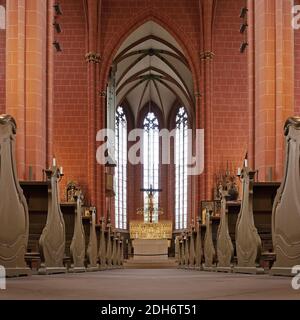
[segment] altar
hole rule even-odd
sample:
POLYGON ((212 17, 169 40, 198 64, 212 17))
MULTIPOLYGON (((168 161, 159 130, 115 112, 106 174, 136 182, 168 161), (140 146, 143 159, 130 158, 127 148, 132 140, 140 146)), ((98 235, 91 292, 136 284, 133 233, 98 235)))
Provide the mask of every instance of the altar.
POLYGON ((172 236, 172 221, 158 221, 158 216, 164 213, 161 209, 154 205, 154 192, 160 192, 162 189, 153 189, 151 184, 149 189, 141 189, 141 191, 147 192, 148 198, 148 202, 146 206, 137 210, 137 214, 142 215, 144 222, 138 221, 132 221, 130 224, 130 236, 132 243, 134 253, 133 256, 133 260, 138 261, 159 261, 168 259, 168 248, 170 247, 172 236))
POLYGON ((160 239, 136 239, 132 241, 134 251, 133 260, 138 261, 160 261, 167 260, 168 256, 169 240, 164 239, 158 240, 160 239))
POLYGON ((163 221, 158 223, 152 223, 130 222, 130 236, 132 240, 132 244, 134 252, 133 260, 138 261, 159 261, 168 259, 168 248, 170 247, 172 236, 172 221, 163 221))

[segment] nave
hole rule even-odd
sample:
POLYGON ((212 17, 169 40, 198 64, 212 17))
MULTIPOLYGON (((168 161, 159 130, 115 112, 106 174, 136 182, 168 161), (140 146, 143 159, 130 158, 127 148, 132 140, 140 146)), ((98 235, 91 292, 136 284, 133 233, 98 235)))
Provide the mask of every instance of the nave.
POLYGON ((178 269, 129 269, 125 269, 91 273, 42 276, 8 279, 7 284, 7 291, 0 291, 0 299, 59 300, 130 300, 197 300, 201 299, 218 300, 266 300, 270 299, 291 300, 300 299, 300 293, 292 289, 290 278, 282 277, 272 277, 268 275, 253 275, 231 274, 204 272, 178 269))

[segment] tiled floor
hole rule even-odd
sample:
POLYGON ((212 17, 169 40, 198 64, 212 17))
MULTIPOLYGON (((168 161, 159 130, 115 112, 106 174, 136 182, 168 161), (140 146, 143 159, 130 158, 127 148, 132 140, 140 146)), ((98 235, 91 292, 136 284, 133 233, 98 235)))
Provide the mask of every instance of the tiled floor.
POLYGON ((82 299, 113 300, 127 299, 134 300, 147 300, 156 299, 179 300, 190 299, 194 300, 205 299, 300 299, 300 291, 293 290, 291 284, 291 278, 277 277, 266 275, 257 276, 253 275, 245 275, 214 273, 175 269, 121 269, 91 273, 42 276, 37 275, 26 278, 7 279, 7 290, 0 292, 0 299, 82 299))

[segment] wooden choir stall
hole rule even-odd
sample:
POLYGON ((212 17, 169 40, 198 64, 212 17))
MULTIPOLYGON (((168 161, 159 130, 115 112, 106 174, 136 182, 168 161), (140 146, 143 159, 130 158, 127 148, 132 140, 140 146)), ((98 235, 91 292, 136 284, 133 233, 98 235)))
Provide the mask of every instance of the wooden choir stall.
POLYGON ((0 209, 0 265, 4 266, 8 277, 27 275, 34 273, 46 275, 56 273, 98 271, 113 268, 120 268, 123 264, 124 241, 122 235, 114 230, 109 222, 105 225, 104 218, 100 219, 100 224, 96 224, 96 208, 84 208, 84 200, 80 189, 75 195, 71 202, 61 203, 59 197, 59 183, 63 176, 54 159, 52 168, 45 170, 45 181, 18 181, 16 168, 15 149, 17 126, 13 118, 8 115, 1 115, 0 120, 0 192, 1 196, 0 209), (84 210, 90 211, 88 215, 83 214, 84 210))
POLYGON ((284 132, 286 139, 286 155, 284 175, 282 182, 254 182, 255 172, 248 167, 246 160, 241 173, 241 179, 243 192, 241 201, 229 201, 227 190, 220 189, 221 199, 221 209, 217 234, 211 232, 217 220, 207 213, 205 225, 199 217, 197 224, 176 237, 176 259, 180 268, 210 271, 229 272, 256 274, 268 273, 274 275, 294 276, 293 271, 294 266, 300 265, 300 231, 299 227, 300 221, 300 208, 298 192, 300 188, 299 162, 300 158, 300 117, 294 117, 288 119, 285 125, 284 132))

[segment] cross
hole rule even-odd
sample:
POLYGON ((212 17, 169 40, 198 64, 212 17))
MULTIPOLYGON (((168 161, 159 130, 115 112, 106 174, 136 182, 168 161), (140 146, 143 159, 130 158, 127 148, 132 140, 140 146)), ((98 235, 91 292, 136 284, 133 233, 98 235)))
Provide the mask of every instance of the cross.
POLYGON ((162 192, 162 189, 153 189, 153 187, 154 186, 150 185, 150 188, 143 188, 139 190, 142 192, 147 192, 147 196, 148 194, 150 204, 149 209, 149 222, 151 223, 153 222, 153 218, 154 208, 153 201, 154 193, 157 192, 162 192))

